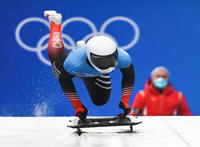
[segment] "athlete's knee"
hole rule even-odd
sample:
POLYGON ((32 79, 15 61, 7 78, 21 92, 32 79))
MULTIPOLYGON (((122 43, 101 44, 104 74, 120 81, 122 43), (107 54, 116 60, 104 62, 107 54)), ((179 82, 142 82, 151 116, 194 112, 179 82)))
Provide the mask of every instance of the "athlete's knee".
POLYGON ((97 106, 101 106, 107 103, 109 99, 109 96, 106 96, 102 97, 96 97, 92 99, 93 104, 95 104, 97 106))
POLYGON ((105 104, 106 104, 106 102, 100 101, 93 101, 93 105, 94 104, 97 106, 101 106, 105 104))

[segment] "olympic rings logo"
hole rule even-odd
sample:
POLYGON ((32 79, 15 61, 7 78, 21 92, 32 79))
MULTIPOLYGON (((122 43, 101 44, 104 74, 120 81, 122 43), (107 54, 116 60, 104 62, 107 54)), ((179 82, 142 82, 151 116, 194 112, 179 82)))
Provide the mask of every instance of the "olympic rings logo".
MULTIPOLYGON (((107 27, 107 26, 116 21, 123 21, 131 25, 132 28, 135 34, 132 39, 130 43, 124 46, 119 46, 119 48, 121 48, 125 50, 129 49, 135 45, 139 39, 140 35, 140 32, 138 27, 136 23, 131 19, 127 17, 121 16, 114 16, 116 17, 112 17, 104 22, 100 28, 99 32, 93 22, 90 21, 90 20, 83 17, 73 17, 66 20, 62 23, 62 30, 69 24, 75 22, 82 22, 86 24, 91 28, 91 30, 93 31, 81 39, 85 41, 86 41, 93 36, 98 35, 105 35, 110 37, 118 44, 115 38, 109 34, 105 32, 107 27)), ((22 29, 25 24, 32 22, 38 22, 43 24, 49 28, 50 30, 50 27, 49 22, 45 19, 37 17, 32 17, 30 18, 25 19, 19 23, 16 29, 15 33, 15 37, 18 44, 24 49, 28 51, 35 52, 36 52, 40 60, 44 63, 50 66, 51 65, 49 60, 48 60, 42 55, 42 51, 46 49, 47 49, 48 45, 47 43, 45 44, 43 42, 49 38, 49 34, 47 34, 41 37, 36 46, 34 47, 28 45, 23 42, 20 36, 21 29, 22 29)), ((75 46, 75 41, 68 35, 64 33, 62 33, 63 40, 65 48, 74 48, 75 46), (69 44, 65 42, 66 39, 69 43, 69 44)))

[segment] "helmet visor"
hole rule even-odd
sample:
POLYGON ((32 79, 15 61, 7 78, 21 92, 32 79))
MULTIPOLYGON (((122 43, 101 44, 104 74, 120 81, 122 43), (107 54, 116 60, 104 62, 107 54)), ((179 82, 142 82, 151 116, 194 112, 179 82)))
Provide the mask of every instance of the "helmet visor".
POLYGON ((106 56, 102 56, 96 55, 92 53, 90 53, 91 60, 93 64, 97 67, 101 69, 107 69, 111 67, 115 67, 117 64, 117 49, 113 54, 106 56))

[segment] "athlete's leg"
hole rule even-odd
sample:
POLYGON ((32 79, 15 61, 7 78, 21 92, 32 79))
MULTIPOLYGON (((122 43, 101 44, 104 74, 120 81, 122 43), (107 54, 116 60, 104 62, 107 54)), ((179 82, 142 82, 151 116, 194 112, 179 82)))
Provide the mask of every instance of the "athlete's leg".
POLYGON ((47 17, 50 23, 50 35, 48 45, 48 55, 51 62, 52 64, 53 62, 60 54, 64 52, 64 45, 62 40, 61 27, 62 15, 58 13, 55 12, 57 11, 45 11, 44 13, 45 17, 47 17))
POLYGON ((111 85, 110 76, 108 75, 104 75, 100 76, 91 78, 83 78, 88 91, 93 103, 96 105, 100 106, 105 104, 109 99, 111 91, 111 85))

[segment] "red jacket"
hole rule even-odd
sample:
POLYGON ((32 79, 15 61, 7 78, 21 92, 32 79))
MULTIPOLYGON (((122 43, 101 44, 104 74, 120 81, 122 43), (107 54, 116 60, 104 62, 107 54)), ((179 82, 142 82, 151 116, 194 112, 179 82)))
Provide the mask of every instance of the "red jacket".
POLYGON ((164 88, 163 92, 161 93, 154 87, 151 81, 149 79, 145 85, 145 89, 138 92, 136 96, 132 105, 133 107, 134 108, 142 110, 143 115, 151 115, 149 116, 156 115, 192 115, 184 96, 181 92, 175 91, 171 85, 169 83, 168 86, 164 88))

